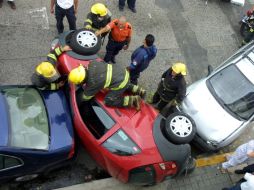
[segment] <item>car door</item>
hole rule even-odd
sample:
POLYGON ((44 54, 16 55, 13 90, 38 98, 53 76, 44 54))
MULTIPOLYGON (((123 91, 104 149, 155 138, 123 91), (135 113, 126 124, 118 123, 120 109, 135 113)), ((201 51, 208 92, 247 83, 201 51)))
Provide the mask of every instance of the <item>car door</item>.
POLYGON ((20 158, 13 156, 4 154, 0 154, 0 180, 2 181, 10 179, 21 174, 22 174, 22 170, 24 163, 20 158))

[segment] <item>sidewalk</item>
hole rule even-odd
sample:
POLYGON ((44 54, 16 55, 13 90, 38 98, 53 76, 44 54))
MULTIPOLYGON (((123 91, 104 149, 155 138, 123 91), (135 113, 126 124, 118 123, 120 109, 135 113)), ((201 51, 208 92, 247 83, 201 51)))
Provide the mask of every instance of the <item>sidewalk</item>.
POLYGON ((209 166, 200 168, 196 168, 196 169, 193 173, 186 176, 180 177, 176 179, 169 180, 155 186, 149 187, 143 187, 135 186, 128 184, 123 184, 115 179, 111 178, 100 180, 90 182, 86 183, 58 189, 59 190, 97 190, 101 189, 106 190, 141 190, 145 189, 154 190, 219 190, 225 187, 229 187, 233 185, 233 183, 237 181, 241 176, 229 173, 223 174, 217 169, 218 165, 213 166, 209 166))

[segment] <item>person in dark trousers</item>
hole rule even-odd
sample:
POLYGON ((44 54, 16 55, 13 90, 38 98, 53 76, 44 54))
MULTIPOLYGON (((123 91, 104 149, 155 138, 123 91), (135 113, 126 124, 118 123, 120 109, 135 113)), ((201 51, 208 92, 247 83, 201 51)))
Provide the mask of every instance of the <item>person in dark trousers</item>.
POLYGON ((39 64, 35 69, 35 74, 34 72, 31 78, 32 84, 33 84, 38 88, 42 90, 57 90, 64 85, 65 81, 66 80, 62 77, 60 75, 55 67, 55 65, 59 56, 64 52, 72 49, 67 45, 63 47, 58 47, 51 51, 47 56, 47 61, 45 61, 39 64))
MULTIPOLYGON (((100 3, 95 3, 91 8, 91 12, 88 13, 86 19, 84 23, 84 27, 87 29, 91 29, 95 31, 99 30, 103 28, 108 24, 111 22, 111 13, 104 4, 100 3)), ((104 33, 102 37, 105 37, 107 34, 108 33, 104 33)))
POLYGON ((66 15, 69 25, 69 30, 76 30, 76 15, 78 7, 78 0, 51 0, 50 10, 52 14, 55 12, 56 23, 57 31, 58 29, 58 34, 63 33, 64 29, 63 20, 66 15), (54 8, 55 6, 55 10, 54 8))
MULTIPOLYGON (((137 0, 127 0, 127 3, 130 10, 134 13, 136 13, 137 12, 135 7, 136 1, 137 0)), ((126 0, 119 0, 119 10, 122 11, 123 11, 125 4, 126 0)))
POLYGON ((135 50, 132 54, 131 59, 131 63, 129 67, 128 68, 130 71, 130 79, 131 83, 137 85, 138 81, 139 76, 140 78, 140 73, 144 71, 149 65, 151 60, 154 59, 157 53, 157 49, 154 44, 154 36, 151 34, 149 34, 145 37, 144 44, 135 50))
MULTIPOLYGON (((8 5, 12 8, 11 9, 15 10, 16 8, 16 6, 14 0, 7 0, 8 5)), ((3 0, 0 0, 0 8, 2 8, 3 2, 3 0)))
POLYGON ((251 173, 246 173, 244 176, 243 180, 242 180, 234 186, 229 188, 224 188, 221 190, 254 190, 254 175, 250 174, 251 173))
POLYGON ((236 170, 235 171, 236 174, 241 174, 250 173, 254 173, 254 164, 251 164, 247 166, 242 169, 236 170))
POLYGON ((127 50, 131 41, 132 31, 132 26, 127 21, 125 17, 123 16, 122 15, 119 19, 115 19, 112 21, 105 27, 95 32, 97 36, 110 31, 108 43, 106 47, 106 53, 104 59, 104 60, 107 64, 109 62, 116 63, 115 58, 115 57, 119 52, 121 49, 127 50))
POLYGON ((165 106, 169 103, 171 103, 171 105, 179 103, 184 99, 186 92, 186 82, 184 76, 186 75, 187 71, 186 65, 182 63, 174 63, 172 67, 165 72, 164 72, 162 76, 161 81, 158 86, 157 90, 154 95, 153 98, 152 102, 153 104, 157 104, 158 102, 158 108, 161 112, 165 106))
POLYGON ((104 101, 106 106, 125 107, 134 107, 138 110, 140 110, 140 103, 141 99, 145 94, 145 90, 135 85, 129 84, 129 73, 127 69, 122 69, 118 65, 106 64, 99 62, 94 61, 89 64, 87 70, 81 65, 70 72, 68 77, 69 81, 77 85, 83 85, 83 94, 78 99, 82 102, 91 100, 100 90, 107 89, 109 90, 106 95, 104 101), (136 96, 130 95, 124 96, 124 91, 131 91, 136 96))

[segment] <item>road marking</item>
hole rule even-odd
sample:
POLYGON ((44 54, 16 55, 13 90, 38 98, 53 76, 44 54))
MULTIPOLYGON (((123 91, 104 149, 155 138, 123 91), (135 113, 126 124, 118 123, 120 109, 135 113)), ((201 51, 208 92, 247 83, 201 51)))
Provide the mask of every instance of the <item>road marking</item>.
POLYGON ((151 13, 148 13, 149 18, 151 19, 152 18, 151 13))
POLYGON ((201 167, 215 165, 226 161, 226 157, 227 155, 231 155, 234 153, 223 153, 225 154, 218 155, 207 157, 200 158, 196 159, 196 167, 201 167))
POLYGON ((47 13, 47 11, 46 7, 41 7, 43 8, 38 8, 29 10, 29 14, 32 16, 30 17, 34 19, 38 18, 42 18, 43 22, 42 23, 42 28, 45 29, 49 30, 49 21, 47 13))

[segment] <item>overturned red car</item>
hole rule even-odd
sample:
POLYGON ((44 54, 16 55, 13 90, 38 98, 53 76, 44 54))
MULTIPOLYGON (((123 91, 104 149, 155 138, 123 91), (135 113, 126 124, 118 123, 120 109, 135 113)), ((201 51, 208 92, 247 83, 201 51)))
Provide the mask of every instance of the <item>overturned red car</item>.
MULTIPOLYGON (((133 108, 118 108, 106 107, 103 102, 104 98, 106 92, 101 92, 94 98, 87 102, 78 102, 76 99, 77 95, 82 92, 82 88, 70 84, 70 99, 72 110, 72 115, 75 129, 83 144, 87 151, 98 164, 103 168, 112 176, 125 183, 132 183, 140 185, 150 185, 158 183, 186 172, 192 171, 195 167, 195 161, 191 156, 191 149, 189 144, 175 144, 171 142, 167 133, 169 127, 170 129, 170 121, 162 116, 151 106, 142 101, 141 106, 141 111, 137 111, 133 108)), ((68 45, 72 47, 73 51, 66 52, 61 55, 57 64, 58 69, 62 75, 66 75, 74 68, 81 64, 87 66, 91 60, 101 60, 96 54, 100 47, 100 39, 96 37, 92 31, 82 29, 75 31, 71 31, 63 34, 57 39, 53 41, 52 47, 68 45)), ((177 115, 178 119, 177 121, 184 122, 181 118, 186 117, 183 115, 177 115)))

